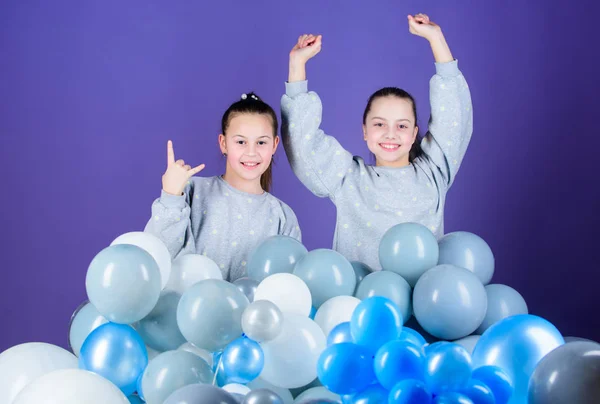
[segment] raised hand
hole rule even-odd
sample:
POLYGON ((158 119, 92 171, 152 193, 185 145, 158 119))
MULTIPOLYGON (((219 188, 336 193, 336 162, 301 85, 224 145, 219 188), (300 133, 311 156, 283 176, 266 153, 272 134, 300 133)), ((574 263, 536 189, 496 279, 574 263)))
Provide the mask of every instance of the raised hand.
POLYGON ((163 190, 167 193, 178 196, 182 194, 188 180, 193 176, 204 169, 205 165, 202 164, 193 168, 189 165, 185 164, 184 160, 175 160, 175 156, 172 141, 169 140, 167 144, 167 168, 162 177, 162 182, 163 190))
POLYGON ((322 39, 321 35, 316 36, 311 34, 306 34, 299 37, 297 42, 290 52, 289 73, 288 81, 291 82, 306 80, 306 70, 305 66, 307 61, 319 53, 321 49, 322 39))
POLYGON ((408 15, 409 32, 415 35, 420 36, 430 41, 441 34, 441 30, 440 26, 430 20, 428 16, 421 13, 414 16, 408 15))

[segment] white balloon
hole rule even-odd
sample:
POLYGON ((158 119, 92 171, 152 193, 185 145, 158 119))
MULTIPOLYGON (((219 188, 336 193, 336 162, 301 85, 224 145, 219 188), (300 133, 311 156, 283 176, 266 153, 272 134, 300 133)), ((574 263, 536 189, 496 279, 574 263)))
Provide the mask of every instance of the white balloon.
POLYGON ((48 404, 104 404, 108 403, 115 404, 129 404, 127 397, 113 384, 106 379, 94 373, 88 371, 77 369, 65 369, 52 372, 37 379, 26 387, 21 392, 11 404, 37 404, 41 403, 48 404))
POLYGON ((199 348, 192 344, 188 342, 186 342, 179 347, 178 350, 181 350, 189 352, 194 354, 200 357, 207 362, 207 363, 211 368, 213 365, 213 355, 209 351, 199 348))
POLYGON ((10 404, 23 388, 38 378, 53 371, 63 369, 78 369, 78 360, 75 355, 60 347, 45 343, 26 343, 9 348, 0 354, 0 403, 5 404, 10 404))
POLYGON ((472 355, 474 349, 480 337, 480 335, 471 335, 454 341, 453 342, 458 344, 462 346, 472 355))
POLYGON ((165 244, 157 237, 149 233, 143 232, 129 232, 117 237, 110 245, 124 244, 128 244, 137 246, 147 251, 154 259, 159 267, 161 278, 161 285, 163 290, 168 282, 171 271, 171 256, 165 244))
POLYGON ((268 389, 276 393, 282 399, 284 404, 293 404, 294 400, 293 396, 289 389, 278 387, 266 381, 259 377, 259 378, 255 379, 247 384, 252 390, 263 389, 268 389))
POLYGON ((230 393, 239 394, 243 396, 244 396, 252 390, 248 387, 244 385, 233 383, 226 385, 222 387, 223 389, 224 390, 230 393))
POLYGON ((312 306, 312 299, 310 291, 305 282, 297 276, 289 273, 278 273, 269 276, 259 283, 254 296, 254 301, 261 300, 268 300, 274 303, 284 313, 293 313, 309 317, 312 306))
POLYGON ((325 336, 328 336, 333 328, 343 322, 349 322, 356 307, 360 304, 361 300, 352 296, 336 296, 323 303, 316 313, 314 320, 321 328, 323 331, 325 336))
POLYGON ((297 388, 307 385, 317 377, 317 363, 320 355, 326 347, 326 338, 320 327, 311 319, 303 315, 291 313, 284 313, 283 329, 280 335, 274 339, 262 344, 264 356, 264 367, 260 377, 275 386, 287 388, 297 388))
POLYGON ((175 259, 172 264, 170 277, 166 286, 166 289, 177 291, 178 293, 182 294, 193 285, 200 281, 208 279, 223 279, 219 266, 212 260, 205 256, 197 254, 186 254, 175 259))

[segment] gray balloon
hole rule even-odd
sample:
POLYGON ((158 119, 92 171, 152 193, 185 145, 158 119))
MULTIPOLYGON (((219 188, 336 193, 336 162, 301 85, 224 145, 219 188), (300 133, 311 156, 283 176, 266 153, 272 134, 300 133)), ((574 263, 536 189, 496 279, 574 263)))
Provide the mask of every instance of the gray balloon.
POLYGON ((296 398, 295 403, 322 402, 341 403, 341 397, 322 386, 314 387, 307 390, 300 394, 296 398))
POLYGON ((251 254, 248 264, 248 277, 260 281, 269 276, 278 273, 292 273, 296 264, 309 252, 298 240, 288 236, 279 235, 270 237, 261 243, 251 254))
POLYGON ((467 232, 460 231, 447 234, 439 240, 439 258, 438 265, 445 264, 449 264, 467 269, 474 273, 481 281, 483 285, 487 285, 491 280, 493 276, 495 267, 495 261, 493 253, 487 242, 475 234, 467 232))
POLYGON ((245 310, 242 316, 242 331, 251 339, 259 342, 270 341, 277 337, 281 332, 283 328, 283 315, 281 311, 275 304, 270 301, 264 300, 257 300, 249 305, 245 310))
POLYGON ((242 277, 244 278, 239 278, 232 283, 248 298, 248 299, 251 304, 254 300, 254 295, 258 286, 259 281, 246 277, 242 277))
POLYGON ((183 294, 177 309, 177 323, 181 332, 186 340, 198 347, 212 352, 220 350, 242 334, 241 319, 243 312, 249 304, 248 299, 235 285, 223 280, 209 279, 196 283, 183 294))
POLYGON ((533 404, 591 404, 600 402, 600 344, 583 341, 577 341, 564 344, 547 354, 538 364, 529 381, 528 398, 528 403, 533 404))
POLYGON ((406 280, 396 273, 389 271, 378 271, 367 275, 358 286, 355 295, 359 299, 363 300, 369 297, 376 296, 380 296, 388 298, 397 305, 400 310, 404 323, 412 314, 412 289, 406 280))
POLYGON ((144 318, 133 325, 147 345, 160 352, 176 349, 187 341, 181 333, 177 324, 177 307, 181 297, 179 293, 172 291, 163 291, 160 296, 158 302, 152 311, 144 318))
POLYGON ((570 336, 566 336, 568 337, 564 337, 565 343, 571 342, 582 341, 589 342, 593 342, 597 343, 598 342, 585 338, 570 336))
POLYGON ((192 385, 188 385, 172 393, 162 404, 238 404, 235 398, 228 392, 218 387, 206 384, 194 384, 192 385))
POLYGON ((285 404, 282 398, 274 392, 268 389, 256 389, 248 393, 245 397, 243 404, 285 404))
POLYGON ((522 295, 514 289, 506 285, 500 284, 490 284, 485 287, 487 298, 487 308, 485 316, 482 323, 475 332, 481 336, 489 327, 503 319, 518 314, 528 314, 528 307, 522 295))
POLYGON ((372 268, 365 264, 361 262, 357 261, 351 261, 351 264, 355 272, 356 278, 356 284, 357 288, 361 281, 368 275, 373 272, 374 272, 372 268))

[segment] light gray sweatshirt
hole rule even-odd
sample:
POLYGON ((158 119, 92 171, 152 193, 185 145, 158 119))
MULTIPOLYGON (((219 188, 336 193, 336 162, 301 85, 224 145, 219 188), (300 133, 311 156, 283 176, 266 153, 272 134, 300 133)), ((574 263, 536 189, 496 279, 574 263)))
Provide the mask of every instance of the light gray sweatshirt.
POLYGON ((464 77, 458 68, 458 62, 436 63, 436 73, 430 81, 431 117, 427 133, 421 143, 424 154, 406 167, 392 168, 367 165, 362 158, 350 155, 334 137, 326 135, 320 128, 322 117, 322 105, 318 94, 307 91, 307 81, 286 83, 286 92, 281 101, 283 120, 282 136, 287 155, 294 173, 317 196, 330 198, 337 208, 337 216, 333 248, 352 261, 360 261, 376 269, 380 268, 378 250, 381 237, 391 227, 402 222, 416 222, 428 227, 438 239, 443 235, 444 208, 446 195, 458 170, 470 140, 473 126, 473 118, 470 92, 464 77))

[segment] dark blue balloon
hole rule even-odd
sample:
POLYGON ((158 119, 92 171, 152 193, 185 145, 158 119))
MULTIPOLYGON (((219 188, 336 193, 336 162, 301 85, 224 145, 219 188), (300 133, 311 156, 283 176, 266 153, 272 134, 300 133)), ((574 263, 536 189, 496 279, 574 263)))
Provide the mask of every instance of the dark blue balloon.
POLYGON ((256 342, 244 336, 231 342, 225 349, 221 358, 223 364, 223 368, 227 377, 231 382, 243 384, 247 383, 257 378, 260 374, 264 366, 264 356, 261 346, 256 342))
POLYGON ((350 322, 343 322, 334 327, 327 337, 327 346, 329 346, 337 343, 348 342, 354 342, 352 338, 350 327, 350 322))
POLYGON ((474 404, 472 400, 466 396, 462 394, 455 392, 448 392, 435 397, 434 404, 474 404))
POLYGON ((494 366, 483 366, 474 370, 472 376, 473 379, 483 382, 492 392, 495 398, 496 404, 504 404, 508 403, 514 391, 514 388, 512 382, 506 373, 500 367, 494 366))
POLYGON ((319 358, 317 365, 317 371, 318 377, 322 384, 331 391, 338 394, 353 394, 363 390, 368 386, 376 379, 373 368, 373 356, 369 349, 360 345, 345 342, 329 346, 323 352, 319 358))
POLYGON ((400 381, 406 379, 414 379, 423 380, 424 376, 425 358, 421 348, 409 342, 401 341, 391 341, 383 345, 377 352, 374 362, 374 367, 376 376, 381 385, 387 389, 391 389, 400 381))
POLYGON ((401 333, 402 329, 403 320, 399 310, 395 304, 389 299, 378 296, 374 296, 364 300, 358 305, 354 311, 350 321, 352 337, 357 344, 362 345, 370 349, 373 354, 383 345, 389 341, 397 339, 401 333))
POLYGON ((424 337, 420 333, 409 327, 403 326, 402 331, 398 339, 398 340, 412 343, 417 346, 423 348, 427 343, 424 337))
POLYGON ((472 400, 474 404, 495 404, 496 402, 494 395, 489 387, 482 382, 476 379, 471 379, 468 384, 466 388, 462 389, 460 392, 472 400))
POLYGON ((432 401, 432 396, 423 381, 414 379, 406 379, 397 383, 390 391, 388 401, 389 404, 430 404, 432 401))

